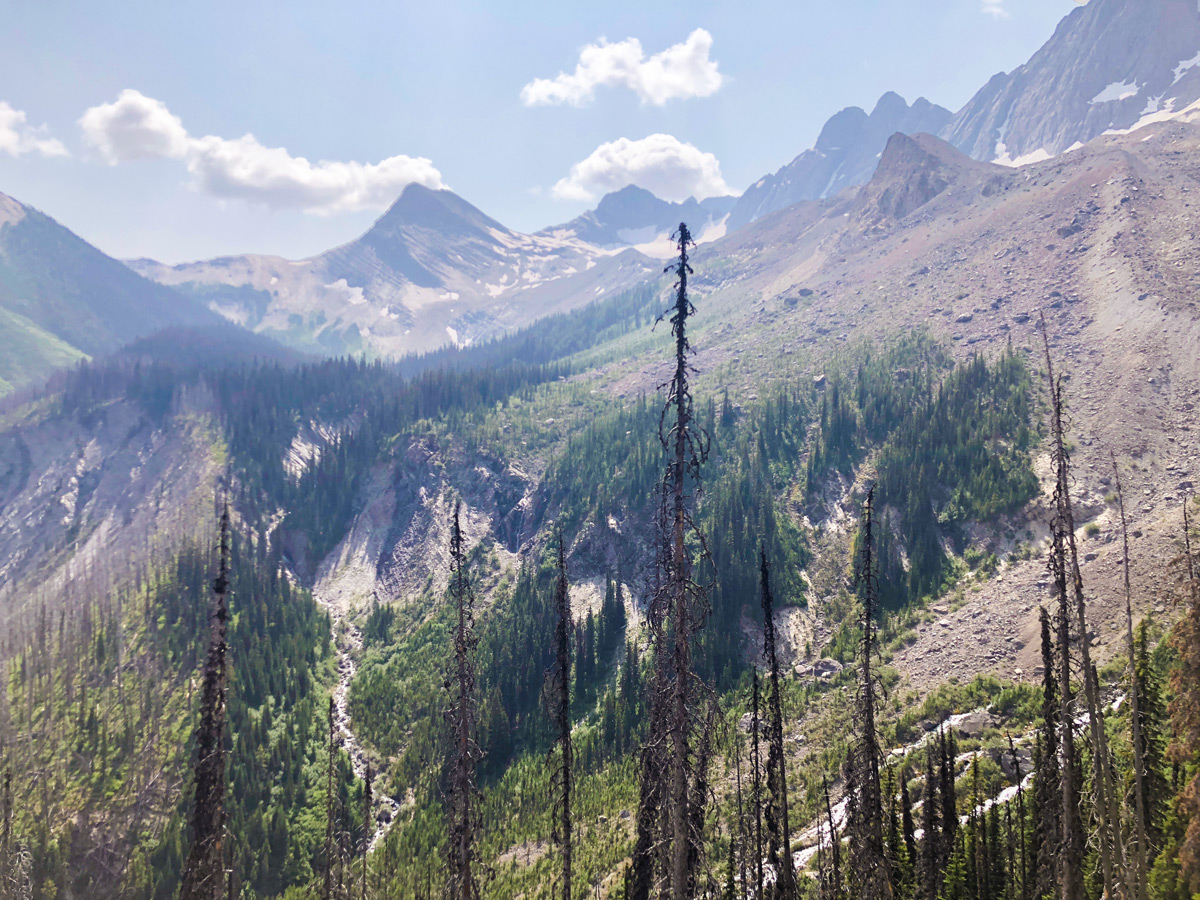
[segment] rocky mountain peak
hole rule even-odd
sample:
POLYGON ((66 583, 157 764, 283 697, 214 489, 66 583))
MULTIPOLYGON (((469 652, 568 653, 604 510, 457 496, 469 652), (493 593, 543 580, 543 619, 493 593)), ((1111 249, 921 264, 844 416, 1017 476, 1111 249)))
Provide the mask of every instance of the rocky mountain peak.
POLYGON ((448 236, 464 236, 470 233, 480 233, 492 228, 506 233, 508 229, 448 189, 435 190, 416 183, 411 183, 404 188, 400 196, 375 223, 363 238, 368 237, 374 232, 384 232, 413 228, 435 231, 448 236))
POLYGON ((1122 131, 1174 116, 1200 99, 1200 9, 1194 0, 1094 0, 1066 15, 1051 38, 1028 62, 1009 73, 996 74, 953 119, 941 136, 976 159, 1018 164, 1052 157, 1108 132, 1122 131))
POLYGON ((860 215, 867 219, 882 217, 899 221, 924 206, 952 185, 973 173, 1003 174, 1003 169, 974 161, 947 143, 929 134, 907 135, 897 132, 888 141, 874 176, 864 189, 859 201, 860 215))
POLYGON ((733 229, 797 202, 830 197, 849 187, 866 183, 871 177, 889 138, 896 133, 939 132, 952 117, 949 111, 922 98, 910 105, 898 94, 889 91, 881 97, 870 114, 857 106, 843 109, 828 120, 811 150, 806 151, 773 175, 767 176, 749 188, 735 206, 729 218, 729 228, 733 229))

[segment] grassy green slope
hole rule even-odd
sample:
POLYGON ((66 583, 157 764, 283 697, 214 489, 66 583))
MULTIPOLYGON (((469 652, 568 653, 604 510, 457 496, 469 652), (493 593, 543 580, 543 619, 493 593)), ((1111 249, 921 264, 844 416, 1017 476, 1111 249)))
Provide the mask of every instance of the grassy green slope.
POLYGON ((214 324, 221 320, 198 302, 142 277, 117 260, 110 258, 44 214, 2 196, 9 210, 19 209, 20 217, 0 225, 0 310, 8 314, 2 330, 17 332, 10 340, 15 355, 2 354, 0 377, 14 385, 38 378, 56 366, 80 357, 110 351, 133 339, 173 325, 214 324))
POLYGON ((53 369, 68 366, 88 356, 84 352, 72 346, 20 314, 0 307, 0 396, 13 388, 53 369))

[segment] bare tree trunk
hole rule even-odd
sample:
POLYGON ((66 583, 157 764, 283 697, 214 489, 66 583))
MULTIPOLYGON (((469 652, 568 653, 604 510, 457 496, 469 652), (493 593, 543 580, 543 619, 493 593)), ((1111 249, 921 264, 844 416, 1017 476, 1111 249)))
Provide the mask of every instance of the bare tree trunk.
POLYGON ((554 837, 562 853, 561 900, 572 900, 572 802, 573 755, 570 710, 571 660, 571 639, 572 621, 562 532, 558 537, 558 577, 555 597, 557 616, 555 639, 556 657, 552 675, 550 699, 559 752, 559 762, 552 778, 557 788, 554 833, 554 837))
MULTIPOLYGON (((737 859, 743 896, 747 888, 746 845, 747 831, 746 826, 741 769, 740 736, 737 729, 735 733, 734 749, 735 753, 735 774, 737 814, 737 831, 736 835, 737 849, 737 859)), ((735 839, 731 833, 731 840, 735 839)))
POLYGON ((1144 783, 1145 767, 1141 729, 1140 702, 1140 691, 1136 664, 1133 626, 1128 526, 1123 496, 1123 490, 1115 455, 1111 453, 1122 531, 1123 547, 1123 566, 1130 682, 1131 688, 1131 719, 1134 761, 1136 839, 1135 856, 1135 883, 1137 900, 1146 900, 1147 876, 1147 845, 1145 789, 1144 783))
POLYGON ((197 757, 195 765, 194 807, 192 817, 192 845, 183 871, 179 900, 221 900, 226 887, 224 867, 225 787, 226 670, 230 539, 229 511, 227 503, 221 512, 218 574, 213 584, 214 604, 210 622, 210 644, 204 669, 200 720, 197 732, 197 757))
POLYGON ((331 900, 333 887, 334 845, 334 799, 333 776, 336 750, 335 739, 335 703, 333 695, 329 697, 328 718, 328 734, 326 832, 324 848, 325 862, 323 900, 331 900))
POLYGON ((823 783, 825 809, 830 837, 832 886, 833 896, 839 899, 842 895, 842 876, 840 839, 833 816, 827 783, 823 783))
POLYGON ((773 617, 774 605, 769 578, 769 568, 764 549, 760 549, 760 574, 762 605, 764 617, 764 652, 771 684, 768 769, 768 783, 777 812, 775 833, 771 835, 771 860, 778 867, 774 895, 781 900, 790 900, 795 894, 795 875, 790 846, 790 830, 785 756, 784 751, 780 674, 773 617))
POLYGON ((862 598, 860 657, 860 675, 856 708, 860 735, 847 765, 848 831, 850 842, 851 875, 857 881, 857 895, 863 900, 888 900, 892 895, 891 875, 884 850, 882 792, 880 778, 880 754, 875 719, 875 685, 871 662, 876 649, 875 622, 878 600, 878 579, 874 553, 873 514, 874 490, 872 486, 863 506, 859 552, 854 576, 862 598))
POLYGON ((450 588, 457 615, 454 638, 455 668, 452 702, 447 714, 453 746, 450 768, 450 786, 448 860, 448 887, 451 900, 479 900, 480 894, 475 864, 475 844, 479 812, 476 805, 476 768, 481 755, 474 736, 476 716, 474 654, 477 642, 474 632, 474 598, 467 572, 467 562, 461 529, 461 501, 455 505, 452 523, 450 588))
MULTIPOLYGON (((1090 656, 1090 639, 1086 621, 1086 604, 1077 551, 1074 520, 1070 494, 1069 456, 1066 450, 1061 381, 1055 380, 1044 316, 1041 323, 1051 400, 1053 455, 1056 471, 1055 505, 1056 509, 1056 529, 1063 559, 1063 590, 1070 588, 1074 603, 1092 754, 1096 813, 1099 829, 1099 848, 1106 893, 1112 898, 1116 897, 1119 874, 1114 857, 1120 853, 1120 843, 1114 833, 1117 820, 1110 761, 1099 700, 1098 684, 1090 656)), ((1071 719, 1063 719, 1069 733, 1071 719)), ((1074 857, 1068 864, 1075 864, 1080 857, 1074 857)), ((1064 657, 1070 656, 1064 644, 1064 657)))
POLYGON ((755 900, 763 900, 763 883, 764 879, 763 864, 763 837, 761 755, 761 693, 757 667, 752 667, 751 765, 752 769, 752 801, 754 820, 755 864, 756 879, 755 884, 755 900))
POLYGON ((366 766, 364 787, 363 808, 363 825, 364 833, 362 843, 362 900, 367 900, 368 868, 368 856, 372 835, 372 774, 370 762, 366 766))
POLYGON ((650 888, 646 867, 655 857, 661 864, 667 895, 674 900, 689 900, 696 895, 703 855, 703 826, 707 796, 696 792, 707 781, 703 770, 711 720, 700 713, 700 697, 708 691, 693 670, 693 640, 704 624, 703 588, 694 580, 692 553, 688 546, 689 535, 699 540, 702 555, 707 555, 705 544, 692 519, 689 483, 698 486, 701 466, 707 454, 707 435, 695 423, 689 376, 687 322, 694 311, 687 294, 688 250, 694 243, 685 223, 677 231, 679 261, 668 269, 677 275, 676 299, 669 322, 675 342, 675 366, 660 423, 660 439, 669 459, 661 486, 662 586, 651 606, 659 610, 650 618, 665 618, 671 626, 655 633, 657 643, 670 634, 671 647, 661 646, 656 655, 656 673, 653 703, 663 704, 651 714, 651 738, 644 751, 642 799, 639 811, 638 854, 635 858, 634 900, 640 900, 650 888), (652 858, 644 855, 653 844, 649 837, 651 822, 658 817, 648 801, 654 799, 665 814, 665 834, 652 858), (665 783, 660 786, 649 783, 648 777, 661 772, 665 783))

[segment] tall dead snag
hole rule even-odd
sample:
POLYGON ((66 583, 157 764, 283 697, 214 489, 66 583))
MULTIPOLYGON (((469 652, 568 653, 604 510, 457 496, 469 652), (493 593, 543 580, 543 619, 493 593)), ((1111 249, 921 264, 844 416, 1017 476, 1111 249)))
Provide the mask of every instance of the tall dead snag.
POLYGON ((328 731, 327 752, 326 817, 326 834, 324 846, 325 866, 323 892, 323 900, 331 900, 333 893, 333 875, 335 855, 334 772, 336 757, 335 700, 332 694, 329 699, 327 722, 328 731))
MULTIPOLYGON (((1186 771, 1193 766, 1200 753, 1200 566, 1196 557, 1189 511, 1190 497, 1184 497, 1184 567, 1186 607, 1171 636, 1172 645, 1178 654, 1178 661, 1172 674, 1171 683, 1175 696, 1170 705, 1172 740, 1169 750, 1171 760, 1186 771)), ((1178 855, 1183 885, 1194 894, 1200 891, 1200 770, 1192 769, 1191 778, 1183 787, 1178 796, 1179 813, 1187 823, 1178 855)))
POLYGON ((226 769, 224 742, 226 723, 226 674, 230 538, 229 510, 226 502, 220 518, 218 574, 213 583, 214 598, 210 620, 209 648, 203 672, 200 717, 196 735, 197 753, 194 771, 194 804, 192 814, 192 843, 183 872, 179 900, 222 900, 226 886, 224 851, 226 769))
POLYGON ((477 713, 475 692, 476 682, 474 659, 477 641, 474 631, 474 597, 467 570, 467 558, 461 528, 461 500, 455 504, 452 522, 450 554, 451 558, 450 593, 456 617, 454 629, 454 676, 445 683, 450 695, 450 703, 446 713, 452 747, 449 769, 447 876, 447 891, 451 900, 479 900, 480 894, 476 860, 476 833, 479 827, 476 778, 477 765, 482 755, 475 738, 477 713))
POLYGON ((1034 758, 1035 776, 1033 811, 1035 846, 1033 875, 1031 896, 1039 898, 1051 896, 1057 892, 1061 867, 1060 847, 1063 835, 1062 816, 1064 798, 1060 761, 1062 707, 1059 696, 1060 670, 1056 667, 1051 617, 1043 606, 1039 611, 1043 679, 1042 692, 1042 722, 1035 740, 1034 758))
MULTIPOLYGON (((1099 854, 1106 892, 1110 898, 1116 897, 1118 888, 1124 893, 1121 841, 1118 834, 1119 822, 1111 766, 1099 697, 1098 680, 1090 657, 1090 639, 1086 621, 1086 603, 1078 558, 1073 511, 1070 495, 1070 458, 1065 446, 1062 380, 1055 378, 1044 316, 1041 323, 1051 407, 1052 461, 1057 475, 1053 498, 1055 512, 1051 527, 1056 587, 1059 593, 1061 616, 1068 617, 1072 599, 1079 646, 1093 767, 1093 782, 1099 854)), ((1069 677, 1069 626, 1060 623, 1060 647, 1064 657, 1063 672, 1069 677)), ((1074 846, 1068 841, 1063 848, 1064 866, 1079 868, 1081 857, 1068 852, 1074 846)), ((1071 737, 1070 718, 1063 716, 1064 740, 1071 737)), ((1064 879, 1064 895, 1071 889, 1064 879)), ((1069 686, 1060 686, 1065 698, 1069 686)), ((1064 816, 1064 827, 1071 825, 1064 816)), ((1064 777, 1064 799, 1067 790, 1064 777)))
POLYGON ((1123 490, 1115 455, 1110 452, 1112 463, 1122 531, 1123 563, 1130 687, 1132 739, 1134 755, 1135 823, 1134 873, 1135 893, 1137 900, 1145 900, 1147 893, 1147 850, 1144 747, 1141 730, 1140 696, 1142 692, 1138 682, 1133 624, 1128 529, 1123 490))
POLYGON ((763 900, 764 875, 763 870, 763 824, 762 803, 763 791, 762 787, 761 740, 761 690, 757 667, 752 669, 751 745, 750 753, 751 776, 751 802, 753 815, 755 883, 753 897, 757 900, 763 900))
POLYGON ((771 690, 769 710, 769 743, 767 769, 769 800, 767 819, 770 833, 769 861, 776 874, 774 895, 779 900, 790 900, 795 894, 795 876, 793 860, 790 849, 790 833, 785 756, 784 752, 781 689, 774 620, 774 600, 770 585, 769 566, 764 549, 760 549, 760 567, 761 601, 764 618, 764 653, 771 690))
POLYGON ((853 886, 850 893, 860 900, 885 900, 892 896, 891 875, 884 849, 882 792, 880 776, 880 751, 875 722, 876 696, 875 676, 872 670, 872 659, 876 651, 875 618, 878 611, 878 577, 874 549, 874 485, 863 506, 855 567, 855 581, 861 601, 860 673, 856 709, 859 734, 846 764, 847 786, 847 829, 849 841, 849 878, 853 886))
POLYGON ((372 840, 372 820, 371 816, 372 804, 372 768, 368 761, 365 771, 363 802, 363 816, 362 863, 361 895, 363 900, 367 900, 368 890, 368 857, 372 840))
POLYGON ((547 693, 553 725, 556 732, 557 760, 552 771, 552 783, 555 799, 553 839, 560 849, 562 866, 560 897, 564 900, 570 900, 572 893, 572 824, 573 752, 571 734, 570 706, 572 621, 562 532, 558 534, 557 577, 555 601, 557 617, 555 633, 555 661, 551 670, 547 693))
MULTIPOLYGON (((696 895, 703 856, 703 826, 707 797, 707 767, 711 722, 710 693, 693 670, 693 644, 706 619, 705 592, 694 576, 693 543, 706 555, 704 541, 693 521, 691 508, 709 446, 707 436, 695 419, 690 380, 688 321, 695 311, 688 297, 689 249, 695 244, 685 223, 676 232, 679 260, 666 270, 676 273, 676 300, 669 320, 675 344, 675 368, 671 380, 663 386, 667 393, 658 431, 668 461, 660 489, 660 584, 651 605, 660 628, 653 690, 660 695, 660 712, 652 711, 648 750, 660 760, 644 760, 640 820, 645 812, 647 830, 652 816, 647 801, 658 795, 663 827, 656 845, 639 823, 639 844, 652 849, 663 896, 678 900, 689 900, 696 895)), ((637 858, 640 847, 635 847, 634 900, 648 896, 650 857, 637 858)))
POLYGON ((839 900, 843 897, 842 884, 841 843, 831 805, 828 787, 828 783, 823 780, 823 797, 830 844, 830 859, 829 900, 839 900))
POLYGON ((666 526, 667 506, 661 499, 663 488, 661 483, 657 489, 661 495, 656 514, 654 586, 647 609, 647 625, 654 664, 650 675, 647 696, 647 738, 639 753, 639 781, 640 793, 635 829, 635 842, 628 876, 627 897, 631 900, 650 900, 656 880, 660 879, 665 790, 669 691, 667 687, 669 674, 664 582, 669 555, 668 530, 666 526))

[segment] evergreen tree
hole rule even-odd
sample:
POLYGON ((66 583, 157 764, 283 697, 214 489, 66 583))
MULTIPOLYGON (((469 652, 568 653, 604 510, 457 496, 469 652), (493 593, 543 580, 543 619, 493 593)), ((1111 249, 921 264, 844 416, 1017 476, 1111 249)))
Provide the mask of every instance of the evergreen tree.
POLYGON ((919 897, 923 900, 937 900, 940 888, 942 869, 940 861, 940 837, 938 827, 938 781, 935 765, 934 741, 928 741, 926 748, 926 763, 922 810, 922 821, 923 831, 919 872, 920 880, 919 897))

